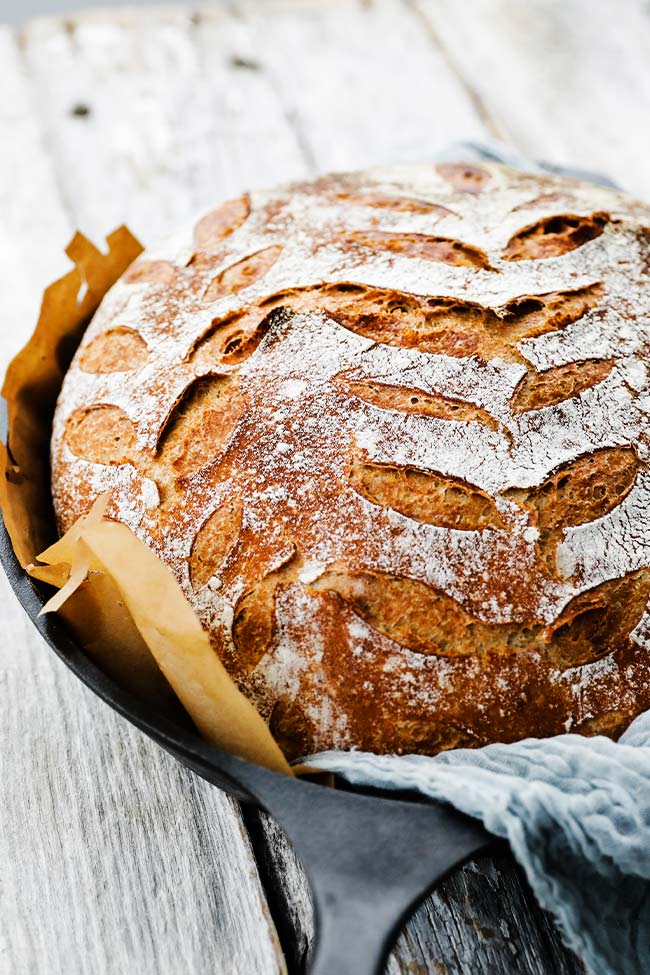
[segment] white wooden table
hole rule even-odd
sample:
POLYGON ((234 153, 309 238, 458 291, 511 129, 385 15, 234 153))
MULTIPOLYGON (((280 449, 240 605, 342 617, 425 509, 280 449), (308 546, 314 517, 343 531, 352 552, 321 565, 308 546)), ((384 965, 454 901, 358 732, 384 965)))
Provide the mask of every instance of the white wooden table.
MULTIPOLYGON (((122 10, 31 22, 20 32, 0 27, 0 354, 3 367, 33 326, 41 289, 67 267, 61 251, 76 226, 99 241, 124 220, 147 243, 197 210, 245 189, 323 170, 427 158, 453 140, 498 138, 535 157, 606 171, 626 188, 650 198, 650 9, 644 0, 342 0, 226 0, 212 7, 122 10)), ((0 975, 266 975, 302 971, 312 923, 306 885, 287 843, 271 823, 192 776, 89 694, 44 647, 0 578, 0 864, 0 975)), ((580 971, 535 903, 507 854, 466 867, 425 903, 402 937, 388 967, 392 975, 465 975, 469 973, 548 975, 580 971)))

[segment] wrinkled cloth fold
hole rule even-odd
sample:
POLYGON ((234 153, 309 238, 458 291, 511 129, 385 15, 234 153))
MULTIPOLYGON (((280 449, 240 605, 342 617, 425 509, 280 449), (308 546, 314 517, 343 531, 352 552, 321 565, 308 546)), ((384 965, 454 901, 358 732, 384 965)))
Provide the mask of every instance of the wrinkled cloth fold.
POLYGON ((554 916, 566 945, 578 955, 593 975, 648 975, 650 971, 650 711, 636 720, 617 743, 603 737, 585 738, 572 734, 544 740, 529 739, 515 744, 493 744, 480 749, 460 749, 435 756, 381 756, 360 752, 326 752, 309 758, 309 764, 335 772, 354 784, 389 790, 412 790, 445 802, 482 821, 489 832, 508 841, 516 860, 521 864, 539 904, 554 916))

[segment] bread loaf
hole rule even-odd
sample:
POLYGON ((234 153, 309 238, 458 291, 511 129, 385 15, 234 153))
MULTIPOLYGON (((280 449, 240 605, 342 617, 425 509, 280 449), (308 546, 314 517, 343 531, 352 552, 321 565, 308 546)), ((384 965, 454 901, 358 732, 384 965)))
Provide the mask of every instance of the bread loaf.
POLYGON ((53 497, 61 531, 66 530, 104 491, 111 491, 109 516, 125 523, 170 565, 232 676, 256 704, 290 757, 330 747, 418 753, 573 731, 616 736, 650 701, 650 473, 649 469, 650 209, 608 189, 489 165, 440 164, 331 176, 231 200, 135 262, 102 303, 66 375, 55 416, 52 443, 53 497))

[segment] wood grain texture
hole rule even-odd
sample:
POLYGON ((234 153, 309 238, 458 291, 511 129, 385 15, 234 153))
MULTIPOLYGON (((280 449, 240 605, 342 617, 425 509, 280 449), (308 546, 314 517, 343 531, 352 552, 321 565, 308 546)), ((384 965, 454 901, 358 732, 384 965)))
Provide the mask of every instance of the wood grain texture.
POLYGON ((187 8, 87 14, 73 21, 41 20, 27 27, 24 37, 25 57, 37 95, 36 104, 65 199, 86 232, 96 238, 125 220, 142 241, 150 244, 218 201, 238 195, 245 189, 306 175, 308 168, 295 131, 265 73, 253 63, 248 25, 228 9, 216 6, 200 13, 187 8))
POLYGON ((361 167, 366 165, 427 160, 454 140, 486 138, 486 129, 463 86, 447 66, 444 54, 431 41, 416 15, 400 0, 375 0, 371 3, 331 0, 327 2, 277 3, 256 3, 240 0, 238 7, 249 26, 257 59, 270 79, 298 133, 312 168, 322 171, 361 167))
POLYGON ((0 971, 5 975, 29 973, 115 975, 175 973, 279 973, 285 969, 236 803, 187 771, 95 698, 46 650, 2 578, 0 585, 3 613, 0 659, 3 708, 0 720, 0 854, 3 865, 0 920, 0 971))
MULTIPOLYGON (((331 169, 429 158, 451 141, 500 137, 531 154, 606 171, 633 190, 650 195, 648 109, 650 105, 650 18, 643 0, 589 1, 443 0, 234 0, 209 6, 100 12, 32 22, 19 37, 0 29, 0 209, 0 359, 4 362, 28 334, 43 285, 65 267, 61 251, 74 225, 98 240, 125 219, 146 244, 216 201, 255 187, 331 169)), ((255 812, 246 815, 268 897, 267 905, 238 810, 229 799, 186 772, 93 698, 49 655, 1 581, 0 598, 5 625, 0 640, 1 717, 0 850, 5 867, 0 885, 0 974, 49 973, 273 975, 284 970, 276 928, 291 972, 303 972, 313 927, 308 890, 299 864, 279 828, 255 812)), ((390 975, 575 974, 580 970, 535 902, 507 854, 459 870, 422 906, 401 937, 389 965, 390 975)))
POLYGON ((69 266, 62 247, 71 231, 71 222, 61 203, 54 174, 42 147, 42 132, 32 112, 31 92, 19 45, 12 31, 0 26, 0 77, 2 81, 2 96, 0 100, 0 248, 0 265, 3 283, 0 322, 0 365, 3 373, 9 360, 18 350, 36 319, 42 290, 69 266))
POLYGON ((609 0, 564 0, 560 4, 549 0, 475 0, 461 5, 453 0, 410 0, 434 42, 446 49, 450 65, 462 77, 504 138, 531 156, 602 171, 630 191, 640 195, 650 195, 650 171, 646 161, 650 152, 650 129, 647 122, 650 103, 650 17, 644 0, 624 0, 615 4, 609 0))

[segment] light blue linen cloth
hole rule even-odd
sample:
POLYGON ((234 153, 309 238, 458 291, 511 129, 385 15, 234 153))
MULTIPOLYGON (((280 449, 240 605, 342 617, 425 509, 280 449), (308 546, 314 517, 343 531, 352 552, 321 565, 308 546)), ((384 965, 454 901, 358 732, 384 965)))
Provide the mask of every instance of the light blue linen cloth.
POLYGON ((553 914, 567 946, 573 949, 593 975, 649 975, 650 971, 650 711, 637 719, 616 743, 604 737, 585 738, 574 734, 543 740, 530 739, 514 744, 495 744, 479 749, 459 749, 436 756, 381 756, 360 752, 328 752, 309 758, 309 764, 336 772, 352 783, 384 789, 413 790, 443 801, 482 821, 488 831, 508 841, 541 906, 553 914))

